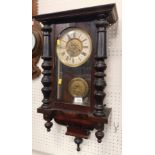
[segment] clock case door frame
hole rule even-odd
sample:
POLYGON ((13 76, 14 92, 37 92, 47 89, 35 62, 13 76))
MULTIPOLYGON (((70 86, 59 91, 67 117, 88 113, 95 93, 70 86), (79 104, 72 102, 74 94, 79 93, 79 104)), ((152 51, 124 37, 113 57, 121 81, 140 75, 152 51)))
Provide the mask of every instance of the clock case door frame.
MULTIPOLYGON (((55 93, 51 94, 51 108, 56 108, 60 109, 73 110, 77 111, 82 112, 84 113, 93 111, 94 105, 94 99, 93 94, 94 90, 93 83, 94 79, 93 81, 94 69, 93 71, 94 66, 94 55, 96 52, 96 43, 97 37, 96 39, 97 34, 96 27, 95 29, 95 24, 92 22, 79 22, 75 23, 71 23, 59 24, 52 25, 53 34, 51 34, 51 36, 52 40, 53 40, 51 45, 53 58, 53 71, 51 72, 54 72, 56 65, 55 60, 56 62, 57 57, 56 50, 56 45, 58 36, 62 33, 61 32, 69 28, 76 28, 81 29, 85 31, 89 34, 91 39, 92 39, 92 51, 91 56, 88 58, 92 60, 93 62, 91 64, 91 74, 90 72, 91 78, 91 82, 89 90, 90 90, 90 101, 89 106, 84 106, 73 104, 67 104, 64 102, 62 102, 55 100, 53 95, 55 95, 55 93)), ((52 79, 52 88, 56 88, 54 86, 56 81, 56 77, 54 73, 52 79)), ((78 66, 81 67, 83 66, 78 66)))

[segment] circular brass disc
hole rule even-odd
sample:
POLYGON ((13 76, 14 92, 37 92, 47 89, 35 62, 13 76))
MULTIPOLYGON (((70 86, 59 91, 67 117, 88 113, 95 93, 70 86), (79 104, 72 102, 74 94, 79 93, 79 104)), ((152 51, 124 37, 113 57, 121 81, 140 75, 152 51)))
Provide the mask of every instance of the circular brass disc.
POLYGON ((67 53, 71 56, 69 57, 75 57, 79 56, 82 51, 83 48, 82 43, 79 39, 75 38, 73 39, 72 39, 67 42, 66 49, 67 53))
POLYGON ((70 94, 74 97, 85 97, 87 95, 88 91, 89 87, 88 89, 88 85, 87 81, 82 78, 73 78, 69 83, 68 89, 70 94))

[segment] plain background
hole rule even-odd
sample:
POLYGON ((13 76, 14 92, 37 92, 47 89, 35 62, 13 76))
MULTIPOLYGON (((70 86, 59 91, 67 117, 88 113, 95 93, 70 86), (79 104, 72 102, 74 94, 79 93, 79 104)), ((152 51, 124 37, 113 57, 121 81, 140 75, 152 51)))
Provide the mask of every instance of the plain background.
MULTIPOLYGON (((123 155, 154 155, 155 151, 154 147, 155 141, 155 126, 154 122, 155 116, 155 75, 154 71, 155 65, 155 47, 154 49, 155 41, 154 37, 155 35, 155 27, 154 16, 155 14, 153 1, 130 0, 130 1, 123 2, 123 46, 123 69, 122 73, 123 85, 123 101, 122 103, 123 107, 122 112, 123 110, 123 155)), ((1 73, 0 80, 0 104, 0 120, 1 124, 0 131, 0 154, 7 155, 15 154, 18 155, 27 155, 31 154, 31 140, 32 142, 31 133, 32 128, 31 115, 31 110, 32 106, 31 103, 32 97, 31 86, 32 82, 31 77, 31 10, 32 6, 31 1, 25 1, 16 0, 12 1, 0 1, 0 17, 1 21, 0 28, 0 46, 1 44, 0 55, 1 59, 0 64, 0 69, 1 73)))

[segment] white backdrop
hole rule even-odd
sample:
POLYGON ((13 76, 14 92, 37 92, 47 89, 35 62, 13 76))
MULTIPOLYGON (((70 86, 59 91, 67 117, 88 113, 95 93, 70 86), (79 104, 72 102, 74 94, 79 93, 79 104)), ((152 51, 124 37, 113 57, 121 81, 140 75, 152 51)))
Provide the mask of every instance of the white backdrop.
MULTIPOLYGON (((51 12, 55 12, 63 10, 67 10, 77 8, 92 6, 97 5, 101 5, 107 3, 115 2, 117 6, 118 13, 119 19, 118 23, 117 23, 108 29, 108 46, 107 44, 108 51, 107 68, 106 72, 107 76, 106 78, 107 84, 106 91, 107 95, 105 101, 108 107, 112 107, 112 113, 111 118, 109 124, 105 128, 105 136, 101 144, 97 143, 95 135, 95 131, 92 132, 90 137, 88 140, 84 140, 81 146, 81 151, 77 153, 75 144, 73 141, 75 137, 67 136, 65 135, 66 127, 61 126, 54 123, 50 133, 47 132, 44 126, 45 121, 43 119, 42 114, 38 114, 36 111, 38 107, 43 103, 41 103, 42 97, 41 90, 42 86, 40 80, 41 82, 41 77, 33 81, 32 86, 33 87, 32 91, 33 97, 32 101, 33 119, 32 118, 33 123, 32 128, 33 126, 33 139, 32 141, 33 145, 33 149, 39 151, 44 152, 55 155, 121 155, 121 132, 122 134, 121 125, 121 53, 122 55, 121 46, 121 0, 80 0, 76 1, 70 0, 39 0, 39 14, 51 12)), ((39 66, 43 62, 40 59, 39 66)))

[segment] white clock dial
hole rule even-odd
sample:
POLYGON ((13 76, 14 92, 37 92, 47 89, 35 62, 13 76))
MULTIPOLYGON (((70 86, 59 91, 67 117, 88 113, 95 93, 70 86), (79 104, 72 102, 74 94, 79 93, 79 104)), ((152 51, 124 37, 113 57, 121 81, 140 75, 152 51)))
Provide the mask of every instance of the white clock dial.
POLYGON ((58 38, 57 43, 57 55, 60 61, 65 65, 71 67, 77 67, 83 64, 87 61, 91 54, 92 50, 92 42, 90 37, 88 33, 80 29, 76 28, 72 28, 72 29, 65 30, 62 34, 60 38, 58 38))
POLYGON ((33 33, 32 34, 32 50, 33 50, 36 44, 36 39, 33 33))

